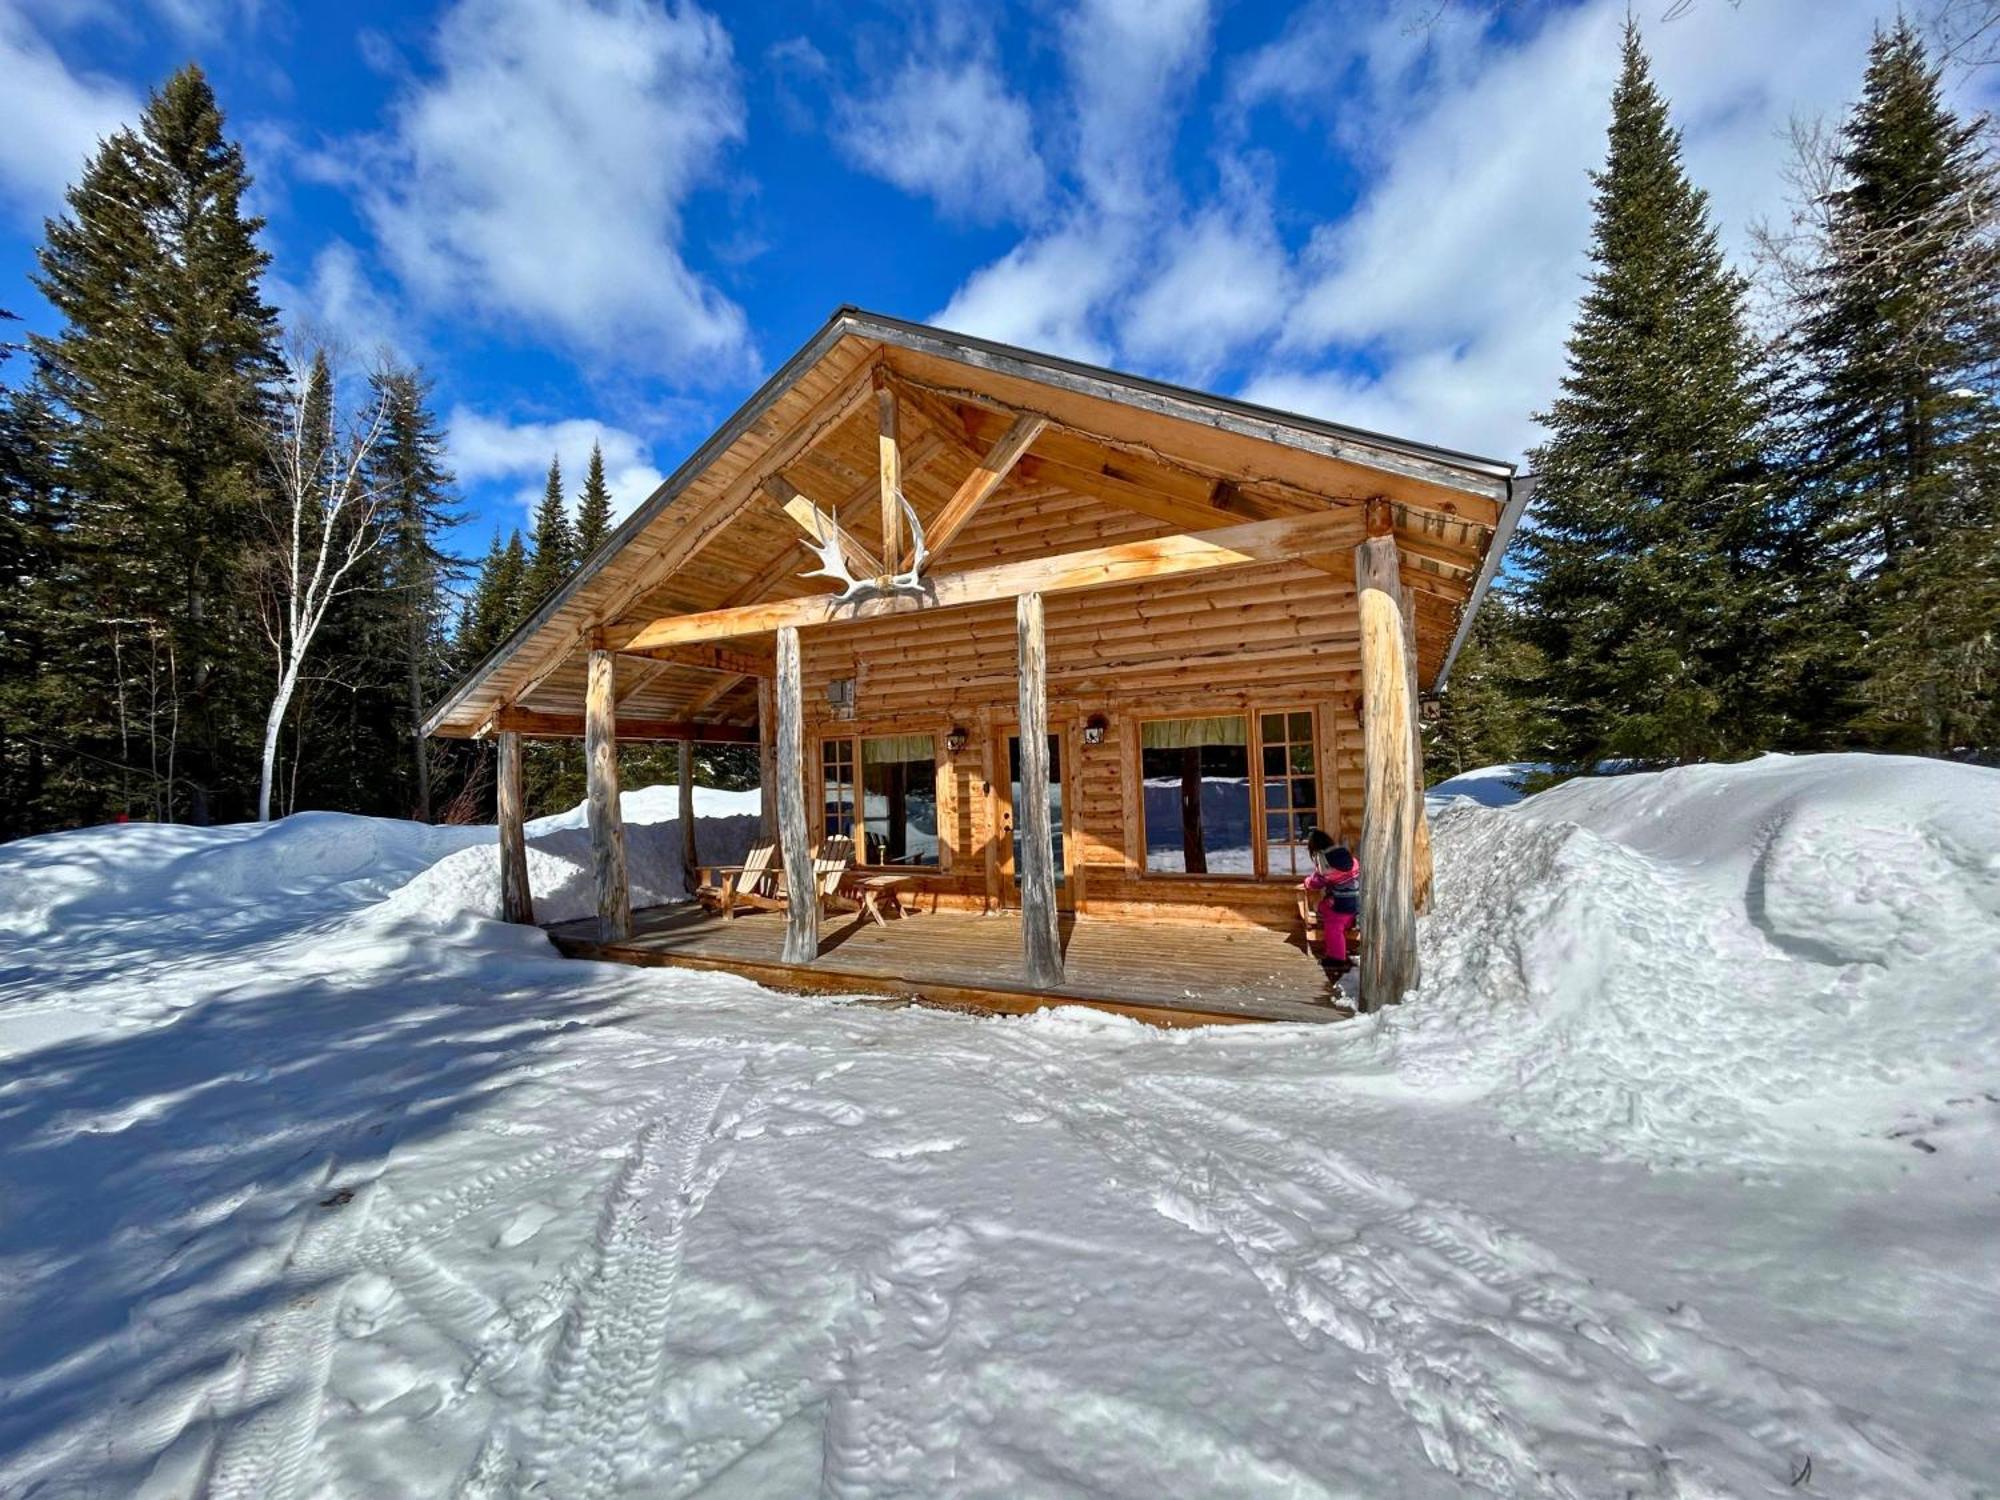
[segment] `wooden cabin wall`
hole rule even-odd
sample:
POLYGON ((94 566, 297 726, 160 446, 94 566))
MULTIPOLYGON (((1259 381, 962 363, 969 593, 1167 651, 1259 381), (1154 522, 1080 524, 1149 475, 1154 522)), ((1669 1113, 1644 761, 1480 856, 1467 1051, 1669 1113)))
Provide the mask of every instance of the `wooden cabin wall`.
MULTIPOLYGON (((1291 880, 1146 875, 1139 827, 1138 726, 1143 717, 1304 709, 1314 713, 1323 815, 1347 838, 1358 839, 1363 778, 1354 706, 1360 687, 1353 585, 1302 562, 1050 597, 1047 601, 1050 731, 1062 733, 1069 895, 1085 913, 1135 916, 1157 914, 1290 925, 1296 920, 1291 880), (1109 721, 1103 744, 1084 745, 1082 726, 1095 713, 1109 721)), ((942 762, 940 818, 950 847, 926 893, 938 905, 988 907, 1000 899, 999 818, 993 790, 995 736, 1015 720, 1017 689, 1013 609, 1005 602, 947 613, 893 617, 805 632, 803 670, 811 775, 817 777, 817 743, 828 734, 932 733, 942 762), (854 679, 854 717, 837 720, 828 704, 828 687, 837 678, 854 679), (948 758, 943 738, 954 724, 969 731, 966 749, 948 758)), ((1011 542, 1014 556, 1081 546, 1072 526, 1086 526, 1093 541, 1157 534, 1159 524, 1065 497, 1036 507, 1052 523, 1024 550, 1019 518, 989 546, 1011 542)), ((977 562, 977 549, 962 559, 954 545, 953 566, 977 562)))

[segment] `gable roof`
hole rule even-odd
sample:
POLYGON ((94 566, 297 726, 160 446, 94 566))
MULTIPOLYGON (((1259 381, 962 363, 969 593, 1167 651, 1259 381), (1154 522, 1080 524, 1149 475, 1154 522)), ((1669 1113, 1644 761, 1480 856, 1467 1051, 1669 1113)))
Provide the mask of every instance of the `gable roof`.
MULTIPOLYGON (((425 732, 464 737, 482 732, 502 706, 574 711, 580 704, 581 659, 590 630, 618 622, 811 592, 798 578, 797 533, 756 503, 761 483, 784 470, 809 470, 818 486, 862 491, 875 483, 870 375, 882 364, 918 405, 905 438, 905 487, 920 511, 973 463, 964 446, 982 412, 1030 410, 1047 416, 1066 451, 1044 461, 1050 483, 1173 489, 1209 482, 1351 502, 1382 497, 1395 505, 1399 542, 1407 543, 1406 581, 1420 584, 1418 634, 1426 681, 1438 685, 1490 574, 1488 549, 1520 508, 1512 464, 1286 412, 843 306, 585 560, 566 585, 541 602, 516 632, 449 691, 426 715, 425 732)), ((619 711, 743 722, 748 699, 695 669, 657 662, 619 711)))

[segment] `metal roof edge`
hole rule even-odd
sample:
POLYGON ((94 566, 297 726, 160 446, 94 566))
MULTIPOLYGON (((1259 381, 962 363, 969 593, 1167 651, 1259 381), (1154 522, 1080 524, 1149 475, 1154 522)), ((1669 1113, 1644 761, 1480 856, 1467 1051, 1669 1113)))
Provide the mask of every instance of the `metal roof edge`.
MULTIPOLYGON (((1120 388, 1195 408, 1227 413, 1252 423, 1270 424, 1452 468, 1505 485, 1514 478, 1518 467, 1510 462, 1420 442, 1221 395, 866 310, 845 304, 833 316, 851 319, 859 330, 886 342, 923 351, 927 345, 963 355, 975 351, 1019 366, 1031 379, 1033 370, 1057 371, 1107 387, 1103 396, 1117 401, 1120 388)), ((980 365, 981 360, 961 358, 961 362, 980 365)))
POLYGON ((424 716, 421 733, 428 737, 468 697, 478 689, 514 648, 540 630, 627 542, 652 522, 720 453, 724 451, 841 338, 851 332, 856 309, 843 305, 716 430, 709 435, 642 503, 613 530, 564 585, 540 603, 526 621, 475 666, 424 716))

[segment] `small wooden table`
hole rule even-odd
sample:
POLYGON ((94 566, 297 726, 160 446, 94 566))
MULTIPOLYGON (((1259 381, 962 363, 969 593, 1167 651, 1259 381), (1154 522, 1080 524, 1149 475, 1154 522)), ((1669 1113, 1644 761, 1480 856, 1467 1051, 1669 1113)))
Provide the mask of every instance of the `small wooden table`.
POLYGON ((859 899, 863 915, 879 925, 886 925, 889 914, 900 916, 907 915, 901 899, 901 892, 910 885, 912 877, 898 874, 873 874, 854 877, 849 888, 859 899))

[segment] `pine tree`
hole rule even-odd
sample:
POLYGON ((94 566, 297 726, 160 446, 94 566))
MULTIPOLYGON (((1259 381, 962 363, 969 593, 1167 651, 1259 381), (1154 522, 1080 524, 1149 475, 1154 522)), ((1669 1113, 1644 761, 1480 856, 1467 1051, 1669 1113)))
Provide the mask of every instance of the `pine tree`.
POLYGON ((577 560, 577 541, 569 520, 558 460, 552 458, 543 499, 537 508, 534 520, 532 553, 522 584, 523 613, 530 612, 565 582, 574 570, 577 560))
POLYGON ((400 665, 404 729, 411 759, 411 805, 422 822, 432 817, 428 747, 420 729, 426 704, 451 674, 446 628, 448 588, 460 569, 458 561, 443 549, 439 538, 462 518, 452 505, 452 477, 445 464, 444 437, 428 405, 430 384, 415 370, 388 369, 377 373, 373 383, 386 420, 370 469, 370 483, 382 497, 383 518, 391 536, 383 557, 381 608, 393 639, 387 659, 400 665))
POLYGON ((1798 421, 1807 522, 1817 547, 1814 595, 1846 615, 1848 630, 1821 636, 1846 648, 1852 696, 1830 695, 1865 737, 1884 745, 1934 753, 2000 739, 1994 682, 2000 675, 2000 411, 2000 171, 1986 151, 1982 121, 1959 121, 1943 103, 1939 77, 1910 22, 1901 20, 1873 41, 1862 96, 1841 133, 1833 188, 1806 209, 1816 253, 1799 282, 1791 347, 1808 382, 1798 421))
POLYGON ((250 177, 202 72, 190 64, 150 97, 137 127, 107 138, 67 196, 68 212, 49 223, 35 283, 66 322, 60 335, 34 339, 44 393, 73 423, 66 442, 64 531, 77 575, 71 602, 79 665, 96 708, 77 752, 130 766, 140 759, 160 790, 152 805, 163 816, 239 815, 248 809, 255 780, 261 695, 269 673, 241 576, 265 471, 262 427, 276 366, 274 315, 258 288, 269 257, 256 243, 262 221, 241 211, 250 177))
POLYGON ((585 483, 580 500, 577 527, 576 545, 579 561, 592 555, 609 534, 611 509, 600 443, 594 442, 585 483))
POLYGON ((1487 596, 1451 672, 1448 690, 1440 697, 1437 718, 1425 726, 1425 769, 1433 783, 1489 765, 1548 759, 1553 730, 1543 699, 1547 666, 1539 651, 1525 638, 1515 604, 1497 589, 1487 596))
POLYGON ((1523 627, 1548 662, 1558 753, 1580 763, 1611 753, 1650 759, 1692 760, 1742 752, 1759 742, 1769 668, 1761 647, 1773 500, 1761 470, 1763 416, 1755 388, 1756 351, 1743 318, 1744 283, 1725 266, 1703 193, 1687 179, 1665 101, 1653 83, 1636 28, 1628 24, 1605 169, 1595 174, 1593 269, 1570 340, 1562 394, 1542 420, 1550 437, 1532 457, 1540 485, 1524 540, 1523 627))
MULTIPOLYGON (((8 581, 0 591, 0 840, 58 825, 64 818, 66 798, 51 783, 48 744, 49 733, 66 717, 47 626, 53 605, 61 599, 61 544, 56 522, 57 453, 61 426, 37 392, 0 387, 0 577, 8 581)), ((10 352, 0 344, 0 362, 10 352)))
POLYGON ((518 528, 503 545, 497 533, 477 572, 474 586, 463 613, 455 648, 460 671, 469 670, 505 642, 523 617, 521 610, 522 581, 526 568, 526 556, 518 528))

